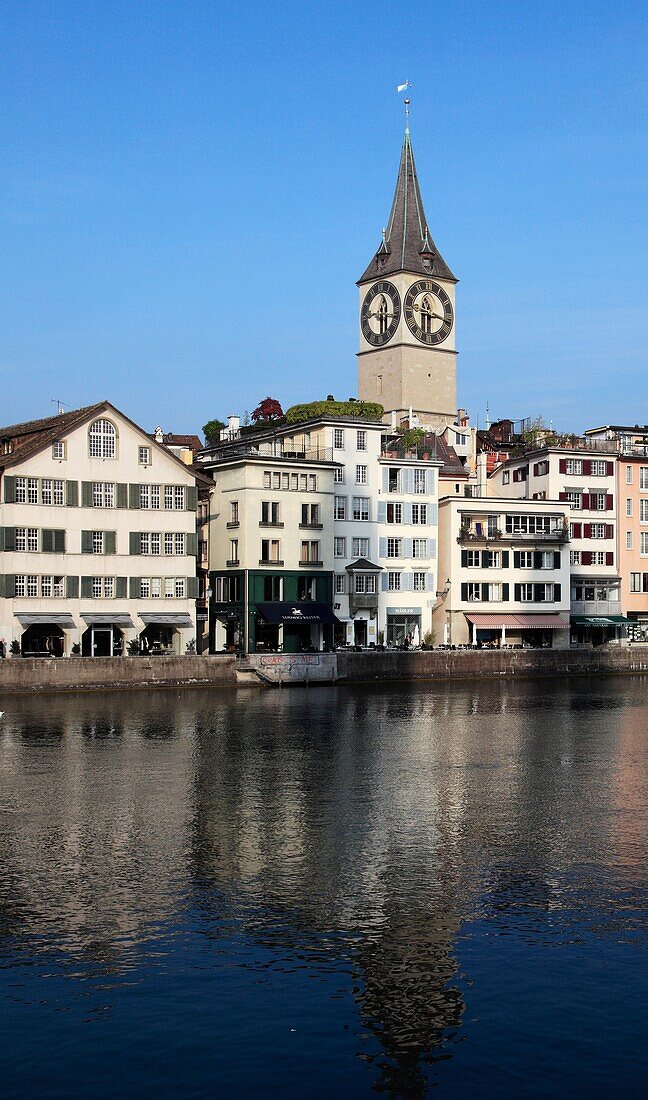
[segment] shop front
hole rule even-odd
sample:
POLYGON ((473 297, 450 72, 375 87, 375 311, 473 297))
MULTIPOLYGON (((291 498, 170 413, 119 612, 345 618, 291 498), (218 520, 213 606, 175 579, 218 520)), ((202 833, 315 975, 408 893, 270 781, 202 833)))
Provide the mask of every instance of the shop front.
POLYGON ((644 614, 640 612, 628 612, 627 631, 628 641, 637 644, 648 644, 648 613, 644 614))
POLYGON ((257 603, 255 619, 255 652, 283 651, 287 653, 316 652, 333 649, 333 629, 338 623, 338 619, 328 605, 314 602, 286 602, 257 603))
POLYGON ((567 645, 569 622, 568 616, 557 613, 492 614, 486 613, 467 613, 466 618, 469 624, 471 644, 480 648, 559 648, 567 645))
POLYGON ((386 607, 386 643, 389 648, 401 648, 418 647, 421 642, 421 632, 422 626, 421 607, 386 607))
POLYGON ((81 614, 87 628, 81 636, 81 656, 104 657, 123 656, 125 652, 125 644, 124 633, 126 629, 134 630, 134 626, 131 616, 127 613, 95 612, 81 614))
POLYGON ((66 641, 66 631, 76 631, 76 624, 71 614, 61 613, 18 613, 15 617, 24 629, 20 642, 22 655, 26 657, 62 657, 71 650, 66 641))
POLYGON ((571 617, 571 637, 572 645, 578 646, 580 645, 596 647, 609 644, 620 644, 626 640, 628 620, 624 616, 611 614, 603 616, 594 616, 576 615, 571 617))
POLYGON ((194 626, 191 616, 187 613, 159 612, 140 612, 139 616, 145 626, 139 636, 140 650, 141 654, 162 655, 181 654, 184 648, 182 644, 182 630, 191 630, 194 626))

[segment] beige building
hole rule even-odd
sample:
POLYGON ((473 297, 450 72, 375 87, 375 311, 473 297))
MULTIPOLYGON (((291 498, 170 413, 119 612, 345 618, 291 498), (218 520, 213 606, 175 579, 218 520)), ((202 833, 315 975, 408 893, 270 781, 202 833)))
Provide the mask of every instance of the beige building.
POLYGON ((358 282, 360 319, 358 363, 358 393, 361 400, 381 403, 388 423, 394 414, 398 422, 407 419, 410 426, 438 428, 454 421, 457 413, 455 323, 455 277, 441 256, 429 232, 418 181, 409 130, 407 125, 390 217, 379 248, 358 282))
POLYGON ((7 646, 15 640, 23 655, 67 656, 79 649, 83 656, 125 655, 130 643, 146 652, 184 652, 187 642, 195 638, 197 488, 193 472, 107 401, 51 418, 0 428, 1 525, 0 568, 0 632, 7 646))
POLYGON ((550 647, 569 647, 569 579, 568 507, 556 502, 522 501, 503 498, 463 498, 444 497, 439 501, 439 594, 434 616, 434 640, 437 645, 464 645, 550 647))

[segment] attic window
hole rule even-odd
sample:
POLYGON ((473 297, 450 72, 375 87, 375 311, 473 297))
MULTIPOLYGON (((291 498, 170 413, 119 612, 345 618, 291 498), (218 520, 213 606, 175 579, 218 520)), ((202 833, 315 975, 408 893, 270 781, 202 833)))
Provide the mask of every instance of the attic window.
POLYGON ((91 458, 116 458, 116 448, 117 434, 115 426, 109 421, 105 419, 99 419, 91 424, 88 435, 89 437, 89 454, 91 458))
POLYGON ((65 443, 62 441, 55 441, 52 446, 52 458, 55 460, 64 460, 66 456, 65 453, 65 443))

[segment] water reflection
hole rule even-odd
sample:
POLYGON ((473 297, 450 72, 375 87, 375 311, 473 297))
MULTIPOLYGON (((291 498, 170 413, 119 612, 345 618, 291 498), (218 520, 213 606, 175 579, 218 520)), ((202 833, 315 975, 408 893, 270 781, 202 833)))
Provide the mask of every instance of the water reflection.
POLYGON ((208 964, 226 980, 225 960, 266 977, 306 970, 317 980, 336 975, 338 987, 354 996, 358 1013, 355 1047, 367 1066, 368 1082, 394 1095, 422 1095, 446 1058, 457 1052, 470 977, 458 965, 458 948, 468 927, 559 946, 586 935, 624 939, 644 930, 647 691, 641 680, 595 684, 540 684, 334 691, 318 689, 239 695, 201 693, 49 700, 45 710, 33 700, 12 700, 0 730, 0 961, 5 969, 22 965, 98 984, 149 974, 196 936, 212 946, 208 964), (246 943, 244 964, 237 944, 246 943))

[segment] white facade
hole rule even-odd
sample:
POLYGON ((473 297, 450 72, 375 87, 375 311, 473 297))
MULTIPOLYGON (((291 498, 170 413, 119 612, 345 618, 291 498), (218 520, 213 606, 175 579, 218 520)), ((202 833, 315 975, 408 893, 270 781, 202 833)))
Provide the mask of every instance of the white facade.
POLYGON ((434 640, 437 645, 465 645, 472 644, 569 646, 570 575, 567 506, 554 502, 444 497, 439 501, 439 596, 434 615, 434 640))
POLYGON ((23 654, 69 655, 77 645, 85 656, 125 655, 130 641, 140 640, 144 651, 184 653, 187 642, 195 637, 197 483, 191 471, 110 404, 103 404, 30 425, 29 437, 11 428, 2 430, 4 449, 2 460, 0 632, 8 647, 13 639, 21 644, 23 654))

